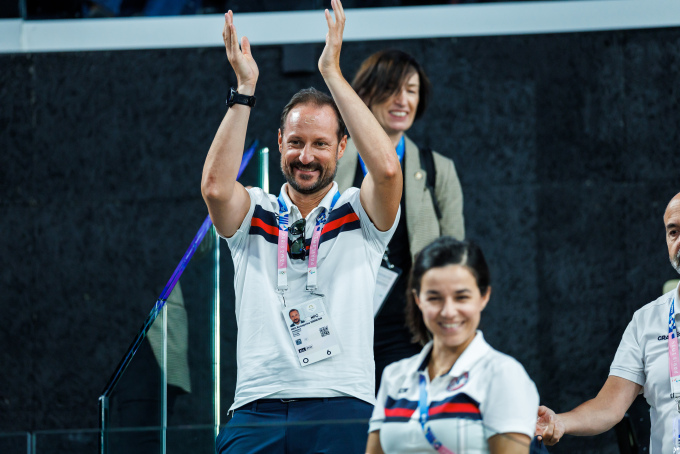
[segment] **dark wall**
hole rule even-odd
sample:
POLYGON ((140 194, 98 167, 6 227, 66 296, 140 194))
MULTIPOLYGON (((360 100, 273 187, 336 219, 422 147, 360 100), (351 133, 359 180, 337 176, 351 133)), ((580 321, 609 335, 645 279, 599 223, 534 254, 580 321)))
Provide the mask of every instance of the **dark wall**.
MULTIPOLYGON (((355 43, 344 44, 341 66, 349 78, 368 54, 384 47, 398 47, 414 54, 425 66, 435 86, 431 107, 409 135, 454 159, 463 185, 468 236, 481 243, 492 269, 493 295, 481 324, 491 345, 520 359, 536 383, 543 403, 564 411, 595 395, 603 383, 621 335, 635 310, 660 295, 662 282, 677 276, 669 265, 661 220, 667 201, 679 191, 680 29, 641 31, 355 43)), ((224 100, 234 79, 222 48, 173 50, 0 55, 0 151, 0 250, 2 254, 0 306, 4 315, 0 337, 0 427, 1 431, 97 427, 96 398, 207 213, 199 189, 203 161, 225 109, 224 100)), ((270 147, 271 191, 276 192, 283 181, 279 171, 276 138, 279 111, 295 90, 310 85, 324 87, 318 74, 282 75, 282 47, 256 45, 253 52, 261 73, 248 136, 270 147)), ((565 440, 554 452, 616 452, 612 433, 593 438, 565 440)), ((231 275, 224 273, 223 328, 233 326, 233 297, 229 293, 231 275)), ((222 348, 225 359, 233 356, 233 332, 228 332, 222 348)), ((255 185, 257 170, 251 165, 242 181, 255 185)), ((224 366, 225 383, 233 384, 233 367, 224 366)))

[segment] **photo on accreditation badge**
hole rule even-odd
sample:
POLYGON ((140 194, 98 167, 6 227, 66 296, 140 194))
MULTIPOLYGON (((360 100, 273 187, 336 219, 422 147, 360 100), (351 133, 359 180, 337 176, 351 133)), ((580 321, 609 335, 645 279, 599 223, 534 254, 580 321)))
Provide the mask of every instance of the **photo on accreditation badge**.
POLYGON ((300 311, 298 308, 293 308, 288 311, 288 315, 291 323, 290 324, 290 328, 294 328, 304 324, 305 320, 301 318, 300 311))

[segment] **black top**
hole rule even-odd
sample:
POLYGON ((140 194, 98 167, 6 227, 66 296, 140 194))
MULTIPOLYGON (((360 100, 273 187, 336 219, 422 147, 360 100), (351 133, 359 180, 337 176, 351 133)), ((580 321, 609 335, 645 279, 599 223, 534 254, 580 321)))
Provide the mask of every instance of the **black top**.
MULTIPOLYGON (((401 269, 402 273, 397 280, 391 293, 383 305, 375 319, 374 326, 374 344, 377 351, 381 346, 392 347, 399 343, 410 343, 411 334, 405 324, 406 292, 409 272, 412 264, 406 223, 405 190, 404 186, 400 203, 401 213, 395 232, 388 245, 388 258, 392 264, 401 269)), ((360 187, 364 177, 361 165, 357 162, 354 187, 360 187)), ((404 170, 402 161, 402 172, 404 170)))

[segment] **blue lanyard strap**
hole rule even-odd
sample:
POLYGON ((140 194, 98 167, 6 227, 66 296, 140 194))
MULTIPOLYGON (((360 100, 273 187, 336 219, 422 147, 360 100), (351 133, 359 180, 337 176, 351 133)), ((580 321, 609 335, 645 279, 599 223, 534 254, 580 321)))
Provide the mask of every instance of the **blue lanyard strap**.
MULTIPOLYGON (((396 152, 399 159, 400 163, 403 162, 403 158, 405 151, 405 139, 403 135, 402 136, 396 148, 396 152)), ((359 162, 363 172, 364 177, 368 172, 368 171, 360 155, 359 156, 359 162)))
POLYGON ((668 330, 669 337, 672 333, 675 337, 676 327, 675 316, 674 301, 674 297, 671 302, 669 314, 668 324, 669 326, 669 332, 668 330))
POLYGON ((428 420, 427 390, 427 380, 423 372, 419 377, 419 401, 418 405, 419 411, 419 420, 422 428, 425 430, 425 425, 428 420))
POLYGON ((419 420, 425 437, 430 445, 440 454, 455 454, 447 448, 440 442, 432 431, 430 427, 425 427, 428 420, 427 387, 427 379, 422 371, 419 376, 419 400, 418 404, 419 412, 419 420))

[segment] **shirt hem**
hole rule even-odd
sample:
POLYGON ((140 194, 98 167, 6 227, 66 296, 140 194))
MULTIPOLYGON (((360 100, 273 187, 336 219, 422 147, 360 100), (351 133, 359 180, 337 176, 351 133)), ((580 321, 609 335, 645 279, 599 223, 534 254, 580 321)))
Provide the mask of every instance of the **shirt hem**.
POLYGON ((298 390, 282 390, 254 395, 243 399, 236 399, 229 409, 231 411, 253 402, 259 399, 265 398, 282 399, 294 399, 317 398, 350 397, 363 401, 371 405, 375 405, 375 399, 372 395, 371 397, 359 395, 333 388, 326 389, 317 389, 309 393, 302 393, 298 390))

